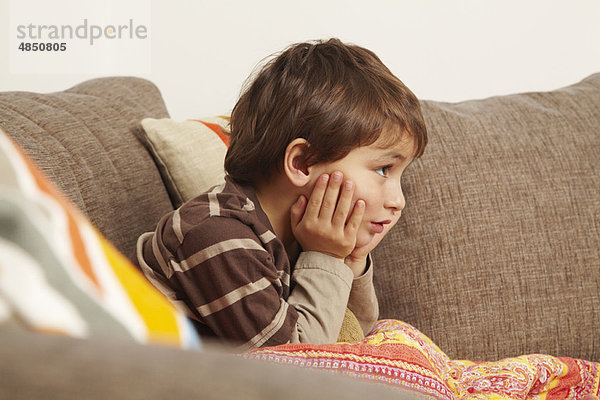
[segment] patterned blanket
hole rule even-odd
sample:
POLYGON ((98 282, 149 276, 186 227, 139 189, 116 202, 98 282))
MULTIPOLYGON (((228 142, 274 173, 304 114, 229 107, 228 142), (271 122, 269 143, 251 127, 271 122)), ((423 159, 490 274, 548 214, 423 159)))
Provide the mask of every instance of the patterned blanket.
POLYGON ((281 363, 327 370, 364 379, 381 382, 409 389, 439 399, 538 399, 543 400, 576 399, 590 400, 598 399, 600 382, 600 364, 576 359, 536 354, 504 359, 496 362, 478 362, 459 360, 452 360, 427 337, 409 324, 395 320, 382 320, 364 340, 354 343, 339 343, 327 345, 291 344, 255 350, 245 354, 245 358, 256 358, 281 363))

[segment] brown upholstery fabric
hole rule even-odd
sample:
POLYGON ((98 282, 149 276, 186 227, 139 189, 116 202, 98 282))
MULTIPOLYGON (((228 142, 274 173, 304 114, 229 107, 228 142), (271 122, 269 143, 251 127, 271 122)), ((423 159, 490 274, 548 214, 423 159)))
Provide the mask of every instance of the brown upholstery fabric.
POLYGON ((537 352, 599 361, 600 355, 600 74, 596 74, 575 85, 551 92, 518 94, 452 104, 429 101, 421 102, 430 135, 430 143, 424 156, 408 168, 402 181, 408 204, 397 227, 386 237, 374 256, 378 269, 375 274, 382 315, 407 321, 422 330, 453 358, 492 359, 537 352))
POLYGON ((143 117, 169 117, 159 90, 151 83, 140 78, 117 77, 90 80, 62 92, 43 94, 24 92, 10 92, 0 93, 0 125, 77 206, 81 209, 108 239, 127 255, 131 255, 137 236, 145 231, 152 230, 160 217, 172 209, 168 195, 150 155, 136 137, 135 130, 143 117))

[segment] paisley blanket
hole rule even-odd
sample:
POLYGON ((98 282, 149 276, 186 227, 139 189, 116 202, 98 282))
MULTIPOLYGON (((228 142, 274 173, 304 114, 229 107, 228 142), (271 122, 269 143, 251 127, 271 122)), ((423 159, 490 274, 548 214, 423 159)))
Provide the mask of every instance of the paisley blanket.
POLYGON ((440 399, 538 399, 542 400, 577 399, 589 400, 598 399, 600 379, 600 364, 576 359, 536 354, 504 359, 496 362, 478 362, 459 360, 452 360, 427 337, 409 324, 395 320, 382 320, 364 340, 354 343, 338 343, 327 345, 292 344, 260 349, 246 353, 243 357, 263 359, 275 362, 327 370, 338 373, 410 389, 425 395, 440 399))

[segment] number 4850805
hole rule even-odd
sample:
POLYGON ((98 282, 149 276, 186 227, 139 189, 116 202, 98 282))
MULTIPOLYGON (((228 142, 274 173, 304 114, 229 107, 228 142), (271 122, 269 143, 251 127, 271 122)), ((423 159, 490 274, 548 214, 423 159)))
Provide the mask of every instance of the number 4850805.
POLYGON ((50 43, 52 42, 44 43, 45 42, 39 43, 35 42, 33 43, 25 42, 21 42, 19 46, 19 50, 24 51, 66 51, 66 43, 50 43))

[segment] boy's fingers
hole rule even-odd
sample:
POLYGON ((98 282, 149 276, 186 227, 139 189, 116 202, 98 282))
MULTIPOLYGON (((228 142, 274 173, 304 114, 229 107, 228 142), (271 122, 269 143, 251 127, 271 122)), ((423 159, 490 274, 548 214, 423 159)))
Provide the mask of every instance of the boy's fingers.
POLYGON ((291 222, 293 227, 298 225, 302 219, 305 211, 307 202, 305 196, 301 195, 296 202, 292 205, 290 213, 291 222))
POLYGON ((314 187, 310 197, 306 206, 306 210, 304 214, 307 218, 314 219, 318 218, 321 207, 322 201, 328 185, 329 178, 330 178, 328 174, 323 174, 317 181, 314 187))
POLYGON ((326 221, 331 221, 332 217, 337 210, 336 206, 338 202, 338 198, 340 193, 340 187, 342 183, 343 175, 340 171, 335 171, 331 176, 326 190, 324 195, 319 213, 319 218, 326 221))
POLYGON ((348 234, 354 234, 357 232, 363 217, 365 209, 365 204, 364 200, 358 200, 353 208, 352 213, 346 225, 345 232, 348 234))
POLYGON ((354 185, 352 181, 345 181, 341 189, 338 203, 332 220, 334 225, 343 227, 346 223, 347 218, 351 210, 352 204, 352 199, 354 191, 354 185))

